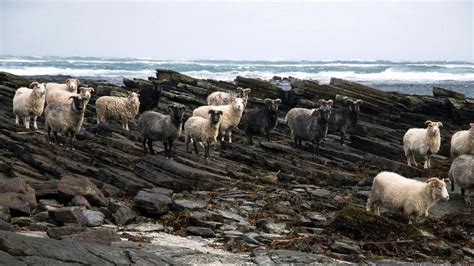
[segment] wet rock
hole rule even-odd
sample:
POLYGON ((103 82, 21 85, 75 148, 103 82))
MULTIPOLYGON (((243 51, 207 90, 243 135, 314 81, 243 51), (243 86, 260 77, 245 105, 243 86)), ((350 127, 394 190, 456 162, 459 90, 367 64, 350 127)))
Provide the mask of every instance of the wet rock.
POLYGON ((311 213, 309 217, 310 220, 316 222, 323 222, 327 221, 327 217, 320 213, 311 213))
POLYGON ((11 192, 6 192, 8 193, 0 193, 0 205, 4 206, 9 208, 12 215, 13 216, 26 215, 30 215, 31 207, 31 206, 26 196, 23 194, 11 192))
POLYGON ((72 223, 80 225, 85 225, 87 224, 87 220, 82 213, 82 212, 81 208, 75 206, 73 207, 66 207, 50 210, 48 212, 49 215, 52 220, 56 223, 60 225, 66 224, 68 223, 72 223))
POLYGON ((14 226, 9 223, 8 222, 1 219, 0 220, 0 231, 11 231, 11 232, 15 231, 14 226))
POLYGON ((249 223, 246 219, 239 215, 228 211, 222 210, 218 210, 218 213, 223 217, 227 219, 233 220, 239 222, 239 224, 244 225, 249 225, 249 223))
POLYGON ((98 206, 107 206, 107 200, 103 194, 89 179, 82 177, 77 177, 69 175, 70 176, 64 176, 58 184, 59 195, 65 199, 69 200, 78 195, 85 198, 91 203, 98 206))
POLYGON ((77 206, 82 208, 85 209, 90 209, 91 207, 90 203, 87 200, 87 199, 80 195, 77 195, 72 198, 71 202, 73 206, 77 206))
POLYGON ((4 220, 3 221, 9 222, 11 218, 10 209, 8 207, 4 206, 0 206, 0 220, 4 220))
POLYGON ((155 215, 160 215, 164 214, 168 212, 170 208, 170 204, 172 203, 171 196, 172 191, 157 187, 152 188, 154 189, 146 189, 139 191, 137 195, 135 196, 134 201, 135 207, 143 211, 148 214, 155 215))
POLYGON ((116 231, 110 228, 95 228, 93 229, 88 229, 81 233, 76 234, 71 236, 72 239, 85 242, 93 242, 106 245, 110 245, 114 242, 118 242, 122 240, 120 238, 116 231))
POLYGON ((467 256, 472 257, 470 258, 474 258, 474 249, 472 249, 467 247, 463 247, 462 249, 461 247, 462 252, 467 256))
POLYGON ((188 226, 186 229, 187 233, 193 235, 201 236, 207 238, 212 238, 216 236, 215 232, 211 229, 210 228, 202 227, 188 226))
POLYGON ((29 229, 33 231, 46 231, 50 228, 52 228, 56 227, 55 225, 50 223, 44 222, 35 222, 29 226, 29 229))
POLYGON ((118 225, 127 225, 131 223, 136 219, 137 215, 137 213, 126 205, 120 202, 111 200, 108 205, 108 209, 110 212, 113 218, 114 222, 118 225))
POLYGON ((21 227, 25 227, 29 226, 35 222, 31 217, 13 217, 10 222, 13 226, 14 225, 21 227))
POLYGON ((346 254, 357 254, 361 253, 361 250, 359 246, 353 243, 347 243, 339 241, 335 241, 330 247, 332 251, 339 253, 346 254))
POLYGON ((175 199, 177 200, 173 200, 172 209, 177 211, 181 211, 187 209, 197 209, 204 208, 207 204, 207 202, 202 200, 196 199, 191 200, 187 199, 175 199))
POLYGON ((38 209, 41 211, 47 211, 63 207, 64 206, 56 201, 57 200, 51 199, 40 199, 38 202, 38 209))
POLYGON ((17 212, 29 215, 31 210, 33 210, 37 205, 35 190, 30 186, 21 178, 15 178, 0 180, 0 205, 5 206, 10 208, 11 212, 17 212))
POLYGON ((102 212, 89 210, 83 210, 82 213, 85 218, 86 218, 87 222, 87 226, 92 227, 94 227, 102 225, 104 222, 105 216, 102 212))
POLYGON ((436 97, 445 97, 454 98, 459 100, 463 100, 466 98, 464 94, 460 93, 450 90, 440 87, 435 87, 437 86, 433 87, 433 95, 436 97))
POLYGON ((261 219, 256 222, 256 226, 260 229, 267 233, 278 234, 285 234, 289 232, 286 228, 286 224, 284 223, 276 223, 271 220, 267 219, 261 219))
POLYGON ((47 229, 47 235, 51 238, 58 239, 62 239, 68 236, 70 236, 78 233, 84 231, 84 228, 76 225, 65 225, 67 226, 57 227, 47 229))
POLYGON ((255 245, 259 245, 257 246, 264 245, 264 244, 256 239, 261 237, 256 233, 248 232, 250 233, 246 233, 241 236, 241 240, 242 240, 250 244, 255 245))
POLYGON ((325 189, 323 189, 319 188, 319 189, 314 190, 312 193, 313 196, 320 197, 329 197, 331 194, 331 192, 325 189))

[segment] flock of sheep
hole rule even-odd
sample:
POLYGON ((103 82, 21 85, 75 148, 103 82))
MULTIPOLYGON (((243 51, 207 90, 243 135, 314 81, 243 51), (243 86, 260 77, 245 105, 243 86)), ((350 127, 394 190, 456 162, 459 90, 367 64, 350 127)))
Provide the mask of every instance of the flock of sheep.
MULTIPOLYGON (((189 153, 189 144, 193 144, 195 153, 199 154, 197 143, 204 147, 206 160, 210 155, 210 147, 215 146, 219 133, 222 141, 232 142, 232 131, 238 127, 245 132, 248 144, 252 144, 254 135, 264 136, 271 142, 271 131, 276 128, 278 121, 277 112, 281 99, 267 99, 263 101, 264 105, 257 109, 245 110, 251 90, 239 88, 234 93, 214 92, 207 97, 207 105, 194 109, 191 117, 183 124, 184 106, 171 104, 166 115, 151 110, 157 107, 162 91, 157 82, 153 82, 153 89, 143 89, 138 93, 131 91, 127 97, 103 96, 96 100, 97 124, 113 120, 121 123, 124 130, 128 130, 128 125, 139 113, 138 126, 143 135, 144 152, 154 154, 153 141, 163 141, 165 157, 174 159, 173 142, 178 140, 184 130, 186 149, 189 153)), ((13 99, 13 111, 16 117, 16 124, 19 125, 20 117, 24 118, 24 126, 29 130, 30 116, 33 120, 33 128, 37 130, 36 118, 45 112, 45 127, 48 134, 48 139, 50 143, 52 130, 55 142, 60 144, 58 133, 70 138, 70 148, 74 149, 75 134, 81 129, 85 110, 94 90, 88 87, 80 87, 80 81, 76 79, 68 79, 65 84, 32 82, 29 88, 19 88, 13 99)), ((411 221, 422 215, 428 216, 428 209, 440 199, 449 199, 444 178, 431 178, 424 182, 409 179, 392 172, 381 172, 374 178, 371 195, 367 203, 367 211, 380 215, 380 207, 402 209, 411 221)), ((346 132, 357 124, 362 101, 346 99, 345 103, 348 107, 332 109, 333 100, 320 99, 318 109, 294 108, 286 114, 285 121, 290 129, 296 147, 302 147, 302 140, 313 142, 313 155, 319 155, 319 145, 326 137, 328 132, 339 132, 342 145, 347 137, 346 132)), ((469 190, 474 190, 474 123, 470 123, 471 129, 454 133, 451 142, 451 155, 454 160, 449 173, 453 191, 455 182, 460 186, 466 205, 470 206, 469 190)), ((403 139, 403 145, 408 165, 417 166, 414 155, 420 155, 425 159, 424 168, 431 168, 431 156, 439 151, 441 140, 440 134, 441 122, 425 121, 426 128, 412 128, 407 131, 403 139)))

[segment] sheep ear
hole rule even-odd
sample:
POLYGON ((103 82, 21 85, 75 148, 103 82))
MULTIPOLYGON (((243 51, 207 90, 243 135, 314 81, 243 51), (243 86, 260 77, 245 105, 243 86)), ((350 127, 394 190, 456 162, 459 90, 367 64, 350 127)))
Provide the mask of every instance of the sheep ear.
POLYGON ((77 96, 70 96, 68 99, 68 100, 71 99, 75 98, 77 96))
POLYGON ((212 114, 210 113, 214 112, 214 110, 210 110, 209 109, 208 114, 212 114))
POLYGON ((360 99, 358 99, 354 102, 357 104, 361 104, 364 102, 360 99))
POLYGON ((472 129, 474 127, 474 123, 470 123, 469 125, 472 129))
POLYGON ((78 85, 78 87, 81 83, 79 79, 75 79, 78 85))
POLYGON ((438 181, 438 178, 434 177, 429 178, 427 181, 426 179, 426 183, 435 182, 433 181, 438 181))
POLYGON ((276 103, 280 104, 282 102, 281 99, 276 99, 275 102, 276 103))
POLYGON ((239 91, 243 92, 244 91, 242 87, 237 87, 236 90, 239 91))
POLYGON ((438 127, 441 127, 439 128, 443 127, 443 123, 442 122, 438 122, 438 127))
POLYGON ((90 87, 92 88, 89 88, 89 89, 91 93, 95 92, 94 88, 90 87))
POLYGON ((327 103, 327 104, 331 106, 332 106, 333 102, 333 100, 329 100, 325 102, 327 103))
POLYGON ((428 121, 425 121, 424 125, 425 123, 425 126, 427 126, 433 122, 430 120, 426 120, 428 121))
POLYGON ((30 89, 32 89, 40 84, 37 82, 32 82, 29 86, 30 89))
POLYGON ((347 105, 351 104, 354 102, 350 99, 347 99, 343 102, 347 105))
POLYGON ((244 92, 246 92, 250 93, 251 91, 251 89, 250 88, 246 88, 245 90, 244 88, 244 92))
POLYGON ((219 110, 217 113, 221 115, 223 115, 223 111, 219 110))

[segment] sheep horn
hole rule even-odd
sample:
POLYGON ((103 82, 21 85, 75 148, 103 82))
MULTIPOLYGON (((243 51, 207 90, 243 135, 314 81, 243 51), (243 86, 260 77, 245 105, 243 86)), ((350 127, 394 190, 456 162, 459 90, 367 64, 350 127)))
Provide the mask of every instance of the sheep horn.
POLYGON ((432 121, 430 120, 426 120, 428 121, 425 121, 424 125, 425 123, 425 127, 426 126, 432 123, 432 121))
POLYGON ((426 179, 426 183, 435 182, 433 181, 438 181, 439 179, 435 177, 433 177, 429 178, 427 181, 426 179))
POLYGON ((265 104, 266 102, 266 104, 271 102, 272 100, 270 98, 266 98, 264 101, 265 104))
POLYGON ((474 127, 474 123, 471 123, 469 124, 472 129, 474 127))
POLYGON ((359 99, 358 99, 354 102, 357 104, 362 104, 363 102, 363 100, 359 99))
POLYGON ((244 91, 242 87, 237 87, 236 90, 238 91, 242 91, 243 92, 244 91))
POLYGON ((29 86, 30 89, 32 89, 37 86, 39 85, 39 83, 35 81, 36 82, 32 82, 29 86))
POLYGON ((277 98, 279 99, 275 99, 275 102, 279 104, 282 102, 281 99, 277 98))
POLYGON ((250 88, 247 88, 242 91, 247 92, 249 92, 250 94, 251 90, 250 88))

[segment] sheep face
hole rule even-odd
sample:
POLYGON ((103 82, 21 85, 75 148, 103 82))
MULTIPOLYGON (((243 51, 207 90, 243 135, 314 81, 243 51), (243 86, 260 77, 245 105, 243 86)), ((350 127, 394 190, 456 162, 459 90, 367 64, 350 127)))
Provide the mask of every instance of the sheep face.
POLYGON ((440 134, 440 129, 443 125, 442 122, 433 122, 429 120, 425 122, 425 125, 427 125, 427 129, 430 135, 435 136, 440 134))
POLYGON ((209 110, 210 118, 212 123, 214 124, 218 123, 223 113, 222 111, 218 110, 209 110))
POLYGON ((67 78, 66 83, 71 90, 72 91, 77 91, 78 88, 80 84, 80 81, 77 79, 68 79, 67 78))
POLYGON ((153 89, 152 98, 154 99, 161 96, 162 91, 162 87, 160 86, 158 82, 154 81, 153 82, 153 89))
POLYGON ((38 97, 42 97, 46 93, 45 84, 43 83, 34 82, 30 84, 30 88, 33 89, 33 93, 38 97))
POLYGON ((243 111, 245 103, 244 105, 244 99, 240 98, 235 98, 234 100, 233 98, 232 104, 232 108, 237 111, 239 112, 243 111))
POLYGON ((352 113, 356 113, 360 112, 360 106, 362 102, 363 101, 359 99, 355 101, 349 100, 347 100, 346 103, 347 104, 349 105, 349 108, 352 113))
POLYGON ((313 116, 317 116, 318 117, 318 121, 320 121, 323 123, 327 123, 329 120, 331 112, 331 108, 325 107, 321 107, 317 109, 313 112, 313 116))
POLYGON ((89 99, 91 98, 91 93, 94 92, 94 89, 89 87, 83 87, 79 88, 80 95, 84 98, 89 99))
POLYGON ((279 103, 280 105, 281 101, 282 100, 278 99, 273 100, 268 98, 264 101, 267 106, 267 109, 268 107, 269 111, 274 112, 278 111, 279 103))
POLYGON ((135 92, 132 92, 127 95, 129 96, 127 96, 130 101, 139 101, 139 94, 135 92))
POLYGON ((169 112, 170 116, 173 120, 173 121, 177 121, 181 122, 183 119, 184 113, 184 109, 186 109, 182 106, 178 106, 172 105, 168 107, 169 112))
POLYGON ((84 108, 83 99, 80 95, 78 96, 72 96, 68 99, 73 99, 73 103, 72 103, 75 109, 79 111, 82 111, 84 108))
POLYGON ((430 186, 431 196, 434 200, 442 200, 446 201, 449 200, 449 196, 444 178, 439 179, 437 178, 431 178, 426 181, 430 186))

